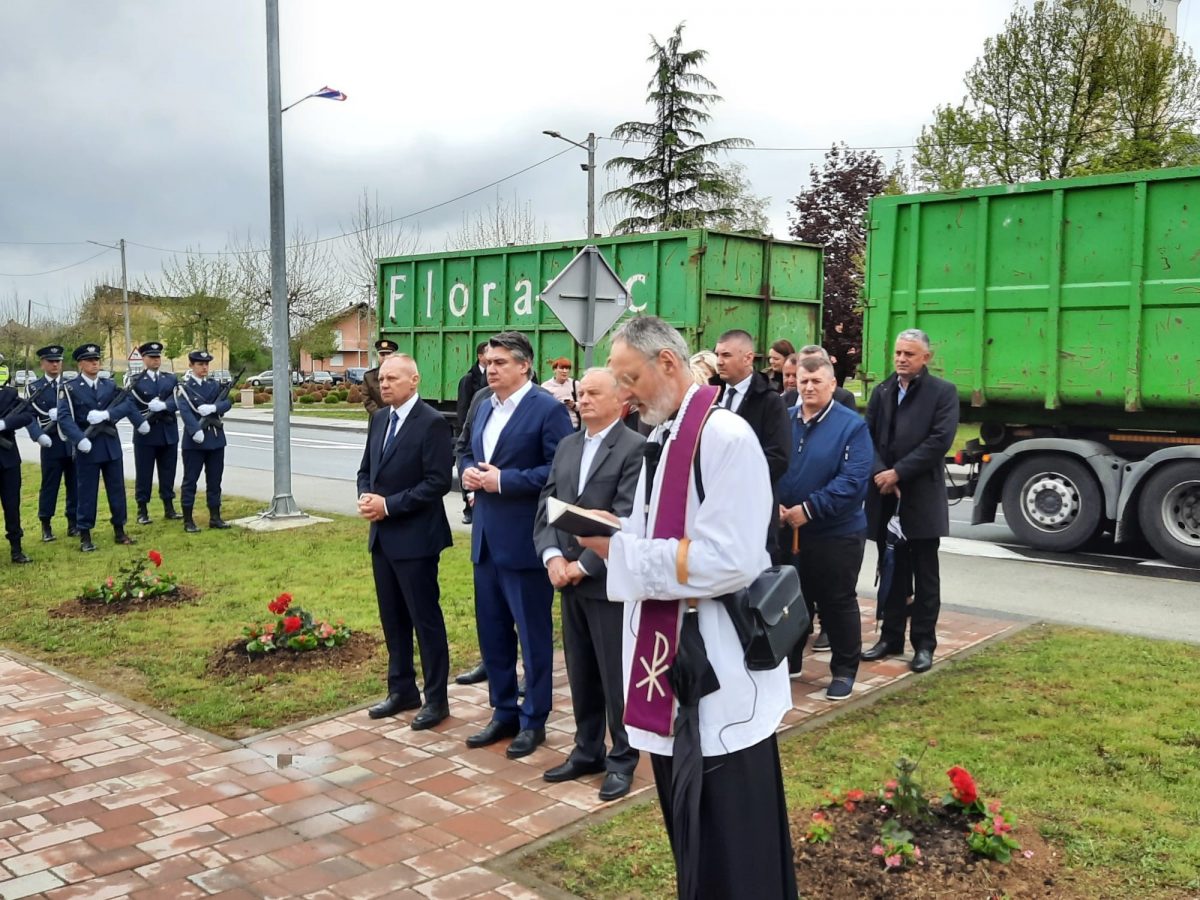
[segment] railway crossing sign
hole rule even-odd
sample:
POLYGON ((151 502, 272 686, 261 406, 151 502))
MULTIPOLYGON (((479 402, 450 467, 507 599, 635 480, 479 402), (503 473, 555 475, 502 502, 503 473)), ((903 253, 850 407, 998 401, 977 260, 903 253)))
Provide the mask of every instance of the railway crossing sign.
POLYGON ((577 342, 585 348, 585 367, 591 367, 595 342, 604 336, 629 308, 629 294, 615 271, 593 244, 584 247, 547 287, 541 294, 541 301, 547 305, 577 342))

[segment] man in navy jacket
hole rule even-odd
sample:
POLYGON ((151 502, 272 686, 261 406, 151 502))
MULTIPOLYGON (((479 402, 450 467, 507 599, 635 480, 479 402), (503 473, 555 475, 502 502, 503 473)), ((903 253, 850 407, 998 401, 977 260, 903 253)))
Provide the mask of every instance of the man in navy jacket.
MULTIPOLYGON (((791 457, 779 487, 782 550, 792 553, 810 615, 817 610, 830 643, 832 679, 825 696, 832 701, 850 697, 861 655, 861 627, 856 588, 863 555, 867 523, 864 507, 873 461, 873 447, 865 421, 834 400, 835 372, 829 361, 816 355, 799 359, 797 374, 800 405, 789 411, 792 429, 791 457)), ((807 635, 789 656, 789 670, 798 675, 807 635)))
POLYGON ((183 477, 181 487, 181 499, 185 533, 196 533, 200 531, 193 518, 193 509, 200 473, 204 473, 206 485, 206 499, 209 511, 209 528, 226 529, 230 527, 221 517, 222 484, 226 439, 222 418, 232 405, 223 386, 207 377, 212 356, 207 350, 196 350, 189 353, 190 372, 177 384, 177 406, 184 425, 184 436, 182 441, 183 477))
POLYGON ((148 510, 154 473, 157 468, 159 483, 159 494, 163 504, 165 519, 180 519, 173 505, 175 477, 178 459, 178 430, 175 390, 178 381, 172 373, 160 371, 163 347, 162 342, 150 341, 137 347, 146 366, 142 372, 130 376, 127 382, 131 396, 151 427, 147 435, 135 434, 133 441, 135 465, 135 500, 137 504, 137 521, 139 525, 151 524, 148 510))
POLYGON ((489 401, 481 403, 472 422, 472 444, 458 463, 464 489, 475 492, 472 554, 475 570, 477 627, 494 716, 485 730, 466 739, 469 747, 482 747, 512 736, 506 755, 515 759, 532 753, 545 739, 545 722, 552 704, 553 629, 551 612, 553 592, 534 544, 533 533, 540 492, 546 483, 559 441, 574 430, 565 406, 531 381, 532 348, 525 335, 508 330, 490 338, 487 354, 487 379, 494 392, 489 401), (524 700, 518 708, 516 660, 519 638, 528 686, 524 700))
POLYGON ((367 710, 370 718, 381 718, 421 707, 410 726, 416 731, 431 728, 449 716, 447 690, 449 667, 448 639, 440 603, 438 573, 440 553, 453 542, 442 498, 451 489, 453 456, 450 425, 436 410, 421 401, 417 392, 420 376, 414 360, 405 354, 387 358, 379 367, 378 382, 383 406, 372 415, 365 449, 357 476, 359 514, 371 522, 368 540, 381 620, 388 649, 387 698, 367 710), (421 659, 425 698, 423 707, 413 664, 413 636, 415 631, 421 659))

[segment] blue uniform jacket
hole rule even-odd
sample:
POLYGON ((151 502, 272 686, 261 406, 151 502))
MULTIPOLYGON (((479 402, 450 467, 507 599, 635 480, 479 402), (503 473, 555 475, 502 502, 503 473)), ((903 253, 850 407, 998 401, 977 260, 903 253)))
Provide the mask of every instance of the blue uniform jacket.
POLYGON ((131 395, 135 399, 140 413, 150 424, 150 431, 143 436, 135 431, 133 440, 135 445, 142 445, 150 447, 170 446, 178 443, 178 425, 176 417, 177 409, 175 391, 178 381, 172 373, 159 372, 156 380, 152 380, 148 373, 144 371, 132 379, 131 395), (147 405, 153 399, 162 400, 166 405, 166 409, 157 413, 150 412, 147 405))
MULTIPOLYGON (((27 385, 27 395, 32 403, 33 419, 26 429, 32 440, 37 441, 42 434, 48 435, 52 442, 49 448, 41 448, 41 460, 49 460, 72 457, 72 446, 64 441, 57 425, 49 417, 50 409, 57 409, 59 397, 57 392, 49 389, 50 378, 43 376, 27 385)), ((59 387, 63 384, 60 374, 59 387)))
POLYGON ((21 404, 21 399, 16 389, 10 386, 0 387, 0 417, 4 422, 3 431, 0 431, 4 446, 0 446, 0 468, 12 468, 21 466, 20 454, 16 441, 16 431, 27 426, 32 420, 33 414, 27 407, 18 413, 13 407, 21 404))
POLYGON ((193 439, 193 435, 200 430, 201 417, 196 408, 203 404, 216 404, 217 414, 221 417, 231 409, 232 403, 227 397, 218 401, 218 397, 223 391, 222 386, 212 379, 206 379, 202 382, 197 382, 189 376, 184 376, 179 382, 176 390, 177 406, 184 425, 184 434, 182 440, 182 449, 208 451, 222 449, 227 445, 223 425, 219 423, 206 427, 204 441, 198 445, 193 439))
MULTIPOLYGON (((66 383, 58 399, 58 424, 66 438, 76 448, 90 426, 86 418, 89 411, 107 409, 110 418, 108 423, 115 429, 116 422, 123 418, 128 418, 136 429, 144 420, 137 410, 134 401, 128 395, 114 404, 118 389, 110 379, 98 379, 95 388, 89 386, 82 375, 66 383)), ((93 435, 90 439, 93 449, 87 454, 80 454, 77 461, 96 464, 123 457, 120 438, 111 433, 104 433, 107 429, 93 435)))
POLYGON ((800 529, 801 539, 846 537, 865 533, 867 523, 864 506, 872 471, 874 449, 865 421, 856 413, 833 400, 826 411, 806 424, 801 420, 799 405, 788 410, 792 439, 788 467, 777 488, 780 504, 789 507, 804 503, 810 521, 800 529))

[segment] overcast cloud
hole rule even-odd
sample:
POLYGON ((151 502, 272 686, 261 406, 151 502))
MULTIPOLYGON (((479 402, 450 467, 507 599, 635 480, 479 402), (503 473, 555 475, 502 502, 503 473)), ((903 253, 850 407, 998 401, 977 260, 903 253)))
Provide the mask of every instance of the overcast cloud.
MULTIPOLYGON (((769 196, 774 234, 786 235, 788 202, 806 183, 810 165, 831 142, 879 148, 911 144, 935 105, 962 97, 962 75, 1013 8, 1010 0, 837 0, 830 2, 608 2, 594 7, 557 2, 412 4, 379 0, 281 0, 282 85, 285 104, 327 84, 348 93, 347 103, 311 99, 283 116, 288 231, 298 221, 309 235, 332 236, 347 227, 364 186, 397 216, 438 204, 570 148, 540 133, 552 128, 578 141, 629 119, 644 119, 650 33, 664 41, 678 22, 686 19, 685 46, 710 52, 703 70, 726 100, 714 109, 708 137, 747 136, 761 149, 736 152, 757 194, 769 196)), ((258 0, 209 0, 203 3, 57 0, 6 0, 0 7, 0 149, 3 159, 0 211, 0 316, 32 299, 35 317, 70 307, 91 282, 119 280, 118 254, 84 242, 127 239, 130 280, 158 274, 165 254, 142 246, 223 250, 232 234, 267 237, 268 211, 264 4, 258 0), (76 263, 94 253, 100 257, 58 273, 14 278, 76 263)), ((503 199, 527 201, 555 240, 583 236, 586 192, 582 150, 571 151, 504 184, 417 217, 422 250, 438 251, 468 213, 503 199)), ((1182 0, 1179 34, 1191 46, 1200 38, 1199 0, 1182 0)), ((600 142, 599 162, 621 152, 619 142, 600 142)))

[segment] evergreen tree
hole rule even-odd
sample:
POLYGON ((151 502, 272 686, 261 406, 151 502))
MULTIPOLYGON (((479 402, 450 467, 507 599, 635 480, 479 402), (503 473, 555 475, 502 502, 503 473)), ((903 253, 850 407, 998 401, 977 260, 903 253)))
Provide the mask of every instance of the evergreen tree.
POLYGON ((615 233, 707 227, 712 222, 738 220, 743 212, 736 206, 740 190, 713 158, 721 151, 753 145, 748 139, 734 138, 707 141, 699 129, 710 120, 709 108, 721 99, 715 92, 715 85, 697 71, 707 56, 706 50, 681 50, 683 23, 679 24, 664 46, 651 36, 652 52, 648 59, 655 67, 647 98, 656 116, 652 122, 625 122, 614 129, 611 136, 624 142, 649 145, 645 157, 621 156, 608 161, 605 168, 625 173, 633 183, 606 193, 603 201, 620 204, 632 212, 614 227, 615 233))

